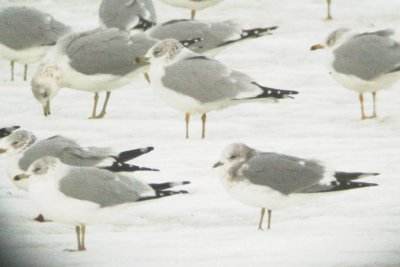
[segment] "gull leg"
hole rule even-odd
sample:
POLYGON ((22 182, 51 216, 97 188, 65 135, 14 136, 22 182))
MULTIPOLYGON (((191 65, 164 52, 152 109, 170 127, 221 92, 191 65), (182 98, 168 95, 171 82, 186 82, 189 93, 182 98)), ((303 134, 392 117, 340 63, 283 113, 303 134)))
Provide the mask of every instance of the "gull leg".
POLYGON ((263 231, 262 224, 263 224, 263 220, 265 213, 265 208, 262 208, 261 211, 261 215, 259 223, 258 230, 259 230, 263 231))
POLYGON ((189 125, 190 117, 190 113, 186 113, 185 117, 186 127, 186 139, 190 138, 189 137, 189 125))
POLYGON ((110 91, 107 91, 106 95, 106 99, 105 99, 101 113, 97 116, 94 118, 99 119, 105 118, 104 117, 106 114, 106 110, 108 103, 111 93, 110 91))
POLYGON ((362 93, 359 94, 359 99, 361 107, 361 120, 364 120, 368 118, 365 116, 364 109, 364 98, 362 93))
POLYGON ((331 0, 327 0, 327 16, 326 20, 332 20, 331 11, 331 0))
POLYGON ((97 103, 98 105, 99 94, 96 92, 94 96, 94 103, 93 107, 92 116, 91 115, 90 119, 95 119, 96 117, 97 103))
POLYGON ((197 10, 192 9, 191 12, 191 19, 194 20, 195 19, 196 11, 197 10))
POLYGON ((148 73, 144 73, 144 76, 147 82, 150 83, 151 83, 150 77, 148 73))
POLYGON ((84 239, 84 230, 85 232, 84 224, 80 224, 82 225, 77 225, 75 228, 77 240, 77 250, 71 249, 65 249, 65 251, 72 252, 74 252, 86 250, 85 246, 84 248, 84 242, 82 245, 81 237, 82 235, 84 239))
POLYGON ((202 121, 202 139, 206 138, 205 137, 205 133, 206 119, 206 113, 204 113, 204 115, 203 113, 201 117, 202 121))
POLYGON ((14 81, 14 61, 12 61, 10 62, 11 68, 11 81, 14 81))
POLYGON ((373 114, 371 118, 377 118, 376 105, 376 92, 374 92, 372 93, 373 99, 373 114))
POLYGON ((50 100, 47 100, 46 104, 43 106, 43 111, 45 117, 46 115, 46 117, 51 114, 50 109, 50 100))
POLYGON ((81 241, 80 245, 81 245, 78 250, 81 251, 86 250, 85 243, 85 236, 86 228, 85 224, 81 224, 80 226, 81 232, 81 241))
POLYGON ((26 63, 24 66, 24 81, 27 81, 27 78, 28 66, 26 63))
POLYGON ((268 210, 268 231, 270 228, 271 224, 272 210, 268 210))

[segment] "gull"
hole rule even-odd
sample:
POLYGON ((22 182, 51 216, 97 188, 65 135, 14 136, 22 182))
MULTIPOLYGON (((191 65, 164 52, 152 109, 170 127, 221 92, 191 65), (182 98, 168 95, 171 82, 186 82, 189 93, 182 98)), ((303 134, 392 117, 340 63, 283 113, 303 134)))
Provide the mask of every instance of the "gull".
POLYGON ((181 40, 197 38, 201 38, 201 41, 190 47, 194 51, 198 53, 213 57, 222 50, 232 45, 242 41, 260 37, 266 35, 270 35, 272 31, 277 29, 277 26, 259 28, 245 29, 233 21, 213 22, 207 22, 192 20, 182 19, 180 20, 174 20, 161 24, 159 24, 147 30, 146 33, 153 38, 160 40, 172 38, 171 39, 181 40))
POLYGON ((70 32, 70 28, 62 23, 56 20, 50 15, 32 8, 24 7, 12 6, 0 10, 0 57, 11 61, 11 80, 14 81, 14 67, 15 61, 24 65, 24 81, 27 81, 27 75, 28 65, 34 63, 39 62, 51 47, 55 45, 58 39, 70 32))
POLYGON ((10 135, 2 139, 0 143, 0 154, 7 153, 6 166, 6 171, 9 177, 16 186, 21 189, 27 191, 28 187, 26 180, 20 181, 12 179, 17 175, 26 171, 33 162, 43 157, 48 156, 56 157, 66 164, 76 166, 99 166, 115 172, 126 171, 158 171, 158 170, 126 164, 124 163, 152 151, 154 147, 147 147, 120 152, 117 152, 110 148, 102 147, 82 147, 75 141, 66 137, 60 136, 55 136, 38 141, 36 136, 31 132, 24 130, 19 130, 14 132, 10 135))
POLYGON ((20 128, 20 126, 10 126, 12 127, 8 127, 0 128, 0 138, 3 138, 9 135, 14 131, 20 128))
POLYGON ((149 75, 152 81, 151 85, 155 91, 168 105, 185 113, 186 129, 186 138, 189 138, 189 122, 191 114, 202 114, 202 138, 205 138, 206 113, 211 111, 246 102, 260 100, 270 100, 275 102, 279 99, 285 98, 299 92, 278 89, 274 89, 262 86, 256 82, 252 78, 245 74, 231 69, 218 61, 202 56, 186 48, 174 39, 168 39, 161 41, 151 48, 147 54, 138 58, 138 62, 151 61, 149 75))
MULTIPOLYGON (((384 30, 372 32, 367 32, 359 34, 352 34, 350 30, 345 28, 340 28, 329 35, 326 41, 326 46, 332 49, 333 59, 330 65, 332 76, 339 84, 351 90, 358 92, 361 109, 361 120, 377 118, 376 105, 376 99, 377 91, 391 87, 400 77, 400 44, 390 37, 395 33, 391 30, 384 30), (372 93, 373 99, 373 112, 372 116, 366 116, 364 110, 364 93, 372 93)), ((326 47, 320 44, 312 46, 312 50, 320 49, 326 47)))
POLYGON ((201 10, 215 5, 223 1, 224 0, 160 0, 161 2, 177 7, 189 9, 191 10, 191 17, 192 21, 195 17, 196 13, 197 10, 201 10))
POLYGON ((102 0, 99 10, 99 14, 100 22, 103 26, 111 28, 113 27, 117 28, 121 30, 128 31, 136 29, 140 29, 145 30, 155 25, 157 21, 156 14, 153 4, 152 0, 102 0))
POLYGON ((86 225, 106 222, 110 218, 116 213, 120 213, 122 209, 127 208, 136 204, 146 201, 174 195, 187 193, 187 191, 176 191, 164 190, 177 185, 189 184, 188 181, 157 184, 146 184, 137 179, 131 179, 128 177, 105 170, 89 167, 76 167, 67 165, 63 163, 58 159, 53 157, 45 157, 34 162, 30 167, 27 172, 18 175, 18 179, 27 179, 29 182, 29 195, 40 211, 48 216, 52 221, 63 223, 76 225, 77 245, 77 251, 81 251, 86 250, 85 239, 86 225))
POLYGON ((114 28, 108 29, 97 29, 78 33, 74 33, 63 38, 56 45, 47 55, 37 70, 31 82, 33 95, 43 106, 44 116, 50 115, 50 100, 55 97, 59 89, 66 87, 70 88, 94 93, 94 103, 91 119, 102 119, 106 114, 106 109, 110 97, 111 91, 119 88, 131 82, 134 77, 141 73, 141 69, 147 64, 132 64, 137 57, 147 52, 157 41, 150 38, 144 34, 136 34, 132 36, 129 33, 120 31, 114 28), (103 91, 107 91, 106 98, 101 112, 97 115, 97 106, 99 95, 103 91))
POLYGON ((378 175, 378 173, 344 172, 329 172, 326 167, 317 161, 299 158, 291 156, 276 153, 259 151, 240 143, 235 143, 226 147, 223 151, 220 160, 212 167, 216 168, 222 166, 220 174, 220 179, 223 186, 232 197, 248 205, 261 208, 261 214, 258 229, 262 231, 263 220, 266 208, 268 209, 268 229, 270 229, 272 209, 283 207, 292 204, 294 196, 322 193, 333 192, 357 188, 368 187, 378 185, 372 183, 354 182, 354 180, 368 176, 378 175))

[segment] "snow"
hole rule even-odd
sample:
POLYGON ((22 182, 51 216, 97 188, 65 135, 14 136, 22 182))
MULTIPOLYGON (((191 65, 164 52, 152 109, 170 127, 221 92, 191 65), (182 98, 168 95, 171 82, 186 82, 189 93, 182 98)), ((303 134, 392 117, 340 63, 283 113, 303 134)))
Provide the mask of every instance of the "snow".
MULTIPOLYGON (((236 45, 222 52, 217 58, 232 68, 246 72, 261 84, 271 87, 301 91, 294 100, 288 99, 277 104, 251 103, 208 114, 207 139, 201 140, 201 122, 198 116, 193 116, 190 127, 191 140, 184 140, 184 114, 169 107, 157 97, 144 79, 137 79, 123 89, 114 91, 111 97, 107 117, 102 120, 88 120, 94 95, 74 90, 62 89, 52 103, 52 115, 44 119, 41 106, 32 96, 29 83, 22 82, 23 66, 16 65, 16 83, 9 82, 9 63, 3 60, 0 66, 0 126, 18 124, 36 133, 41 139, 58 133, 76 139, 84 146, 111 146, 120 150, 152 145, 157 149, 134 163, 161 169, 160 173, 141 173, 137 175, 148 182, 190 180, 193 184, 179 188, 190 190, 190 195, 176 196, 131 207, 115 216, 113 224, 87 226, 87 252, 71 253, 62 250, 77 247, 73 226, 54 223, 39 224, 32 220, 38 212, 27 197, 26 193, 16 189, 8 180, 4 171, 4 156, 0 161, 0 248, 1 266, 268 266, 400 266, 400 154, 399 83, 378 94, 378 120, 361 121, 357 94, 338 85, 330 76, 326 68, 327 54, 323 51, 309 52, 310 45, 323 41, 330 31, 343 26, 368 30, 387 28, 400 29, 399 13, 400 1, 387 0, 333 1, 333 21, 325 21, 326 4, 324 0, 298 0, 294 1, 270 0, 226 0, 220 4, 197 14, 199 19, 222 20, 235 19, 246 27, 270 26, 275 25, 281 26, 273 35, 236 45), (377 182, 380 186, 304 199, 295 206, 272 212, 272 230, 260 232, 257 228, 260 210, 242 204, 231 198, 220 185, 217 171, 210 167, 218 160, 223 147, 234 142, 242 142, 260 150, 273 151, 309 158, 316 158, 339 170, 350 171, 381 172, 380 176, 362 179, 367 182, 377 182)), ((2 4, 21 4, 33 6, 46 11, 78 30, 89 29, 98 25, 97 11, 100 1, 2 0, 2 4)), ((155 0, 160 21, 176 18, 189 17, 190 11, 167 6, 155 0)), ((372 110, 371 99, 367 97, 367 111, 372 110)), ((30 78, 34 70, 31 66, 30 78)))

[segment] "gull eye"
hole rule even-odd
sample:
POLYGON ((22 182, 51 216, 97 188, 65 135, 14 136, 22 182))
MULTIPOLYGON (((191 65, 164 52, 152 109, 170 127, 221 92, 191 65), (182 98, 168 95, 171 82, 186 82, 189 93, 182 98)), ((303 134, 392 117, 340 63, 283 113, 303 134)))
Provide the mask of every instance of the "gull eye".
POLYGON ((16 146, 18 143, 18 141, 14 141, 13 143, 12 141, 12 146, 16 146))
POLYGON ((42 169, 39 167, 35 167, 37 168, 34 168, 33 172, 36 173, 40 171, 42 169))
POLYGON ((153 55, 156 56, 160 56, 162 52, 162 50, 160 49, 156 49, 153 51, 153 55))
POLYGON ((232 157, 231 155, 229 159, 232 159, 230 160, 237 158, 239 156, 236 155, 232 155, 232 157))

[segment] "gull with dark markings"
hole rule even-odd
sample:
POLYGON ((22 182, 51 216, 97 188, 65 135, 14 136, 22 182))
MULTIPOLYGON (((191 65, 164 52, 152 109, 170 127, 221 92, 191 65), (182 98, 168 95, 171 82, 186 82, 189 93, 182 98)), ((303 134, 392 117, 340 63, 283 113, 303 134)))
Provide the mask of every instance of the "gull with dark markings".
POLYGON ((14 6, 5 8, 0 11, 0 57, 11 61, 11 80, 14 81, 14 66, 15 62, 24 64, 24 81, 27 81, 27 75, 28 65, 35 63, 40 61, 51 47, 55 45, 58 39, 70 32, 70 28, 62 23, 56 20, 50 15, 32 8, 14 6))
POLYGON ((29 194, 38 209, 50 219, 56 222, 71 224, 76 226, 77 243, 77 251, 81 251, 86 250, 85 237, 86 224, 98 224, 110 222, 114 215, 119 213, 123 210, 138 204, 148 201, 174 195, 187 193, 187 191, 179 190, 180 191, 165 190, 173 187, 190 183, 185 181, 181 182, 173 182, 158 184, 146 184, 137 179, 132 179, 128 177, 105 170, 101 170, 93 167, 76 167, 67 165, 63 163, 58 159, 53 157, 45 157, 34 162, 26 172, 19 175, 17 179, 23 179, 28 180, 29 188, 29 194))
POLYGON ((48 156, 56 157, 66 164, 74 166, 98 166, 116 172, 151 171, 159 171, 156 169, 146 168, 124 163, 150 152, 155 148, 151 147, 146 147, 120 152, 114 151, 113 149, 104 147, 82 147, 74 140, 61 136, 54 136, 43 140, 37 141, 37 137, 31 132, 24 130, 18 130, 0 141, 0 153, 6 153, 7 157, 5 166, 7 174, 14 184, 20 189, 27 190, 28 186, 25 180, 14 180, 15 176, 26 171, 33 162, 43 157, 48 156))
POLYGON ((99 10, 100 23, 106 27, 111 28, 113 27, 121 30, 128 31, 137 29, 140 30, 145 30, 153 26, 157 23, 157 19, 156 14, 152 0, 102 0, 99 10))
POLYGON ((202 56, 186 48, 174 39, 166 39, 153 46, 145 56, 138 58, 139 61, 151 61, 149 75, 152 82, 151 84, 155 91, 168 105, 185 113, 186 129, 186 138, 189 138, 189 120, 191 114, 202 114, 202 138, 205 138, 206 113, 234 105, 253 101, 268 100, 276 103, 278 99, 286 98, 299 92, 294 91, 275 89, 262 86, 246 74, 231 69, 218 61, 202 56))
POLYGON ((195 45, 190 47, 190 49, 198 53, 209 56, 214 56, 224 49, 232 45, 243 41, 252 39, 271 34, 275 30, 279 27, 275 26, 269 27, 261 27, 249 29, 244 29, 239 25, 233 21, 213 22, 207 22, 191 20, 172 20, 149 29, 146 32, 152 37, 159 40, 170 39, 183 40, 195 38, 201 38, 202 40, 195 45))
POLYGON ((378 91, 389 88, 400 78, 400 44, 390 37, 395 33, 391 30, 385 30, 373 32, 368 32, 360 34, 353 34, 349 29, 341 28, 331 33, 326 40, 326 45, 317 44, 311 47, 311 50, 321 49, 327 46, 332 49, 333 58, 330 64, 332 76, 338 83, 345 87, 358 93, 361 110, 361 120, 368 119, 377 118, 376 103, 376 96, 378 91), (366 116, 364 110, 364 93, 372 93, 373 101, 373 112, 372 116, 366 116))
POLYGON ((215 5, 223 1, 224 0, 160 0, 161 2, 177 7, 189 9, 191 10, 191 19, 193 20, 195 17, 196 13, 198 10, 202 10, 215 5))
MULTIPOLYGON (((9 135, 16 130, 20 128, 20 126, 10 126, 12 127, 8 127, 0 128, 0 138, 3 138, 9 135)), ((0 152, 1 154, 1 150, 0 152)))
POLYGON ((365 177, 378 175, 378 173, 346 172, 329 171, 327 167, 316 161, 270 152, 262 152, 249 147, 244 144, 236 143, 230 145, 223 150, 220 161, 215 164, 213 168, 221 167, 220 178, 223 186, 232 197, 248 205, 261 208, 261 215, 258 227, 262 231, 263 220, 266 209, 268 210, 268 229, 270 229, 272 209, 281 208, 290 205, 296 205, 296 196, 306 196, 310 198, 318 193, 326 193, 366 187, 377 186, 373 183, 357 182, 353 180, 365 177))

